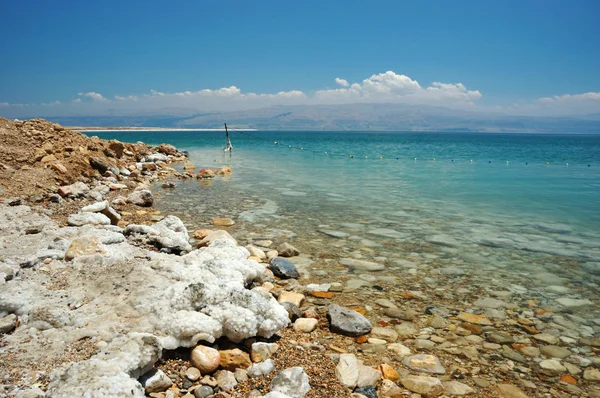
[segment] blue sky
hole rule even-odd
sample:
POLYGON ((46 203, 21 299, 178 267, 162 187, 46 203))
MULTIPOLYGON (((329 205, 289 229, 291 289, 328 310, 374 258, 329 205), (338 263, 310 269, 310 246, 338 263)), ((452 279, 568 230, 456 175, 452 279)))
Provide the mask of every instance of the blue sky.
POLYGON ((177 107, 205 110, 224 110, 297 103, 400 102, 527 114, 600 113, 600 2, 595 0, 549 1, 293 1, 70 1, 20 0, 1 4, 0 114, 72 114, 101 113, 109 109, 141 110, 177 107))

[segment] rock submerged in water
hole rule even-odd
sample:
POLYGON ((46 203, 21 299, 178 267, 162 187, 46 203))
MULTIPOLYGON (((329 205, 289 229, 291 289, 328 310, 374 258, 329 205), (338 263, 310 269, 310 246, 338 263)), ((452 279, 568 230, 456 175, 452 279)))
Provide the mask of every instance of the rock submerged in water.
POLYGON ((296 279, 300 276, 294 264, 288 260, 281 257, 274 257, 269 264, 269 268, 273 273, 276 276, 283 279, 296 279))
POLYGON ((372 326, 369 320, 362 315, 355 311, 347 309, 335 304, 331 304, 328 308, 327 316, 330 323, 330 330, 333 332, 354 337, 363 335, 368 333, 372 330, 372 326))
POLYGON ((277 250, 279 254, 279 256, 284 257, 292 257, 297 256, 300 254, 298 250, 295 247, 288 243, 283 243, 277 247, 277 250))

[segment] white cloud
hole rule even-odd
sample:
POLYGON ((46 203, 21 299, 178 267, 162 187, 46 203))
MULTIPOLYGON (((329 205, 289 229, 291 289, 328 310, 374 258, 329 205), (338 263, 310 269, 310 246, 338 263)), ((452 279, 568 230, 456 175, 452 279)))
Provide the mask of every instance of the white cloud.
POLYGON ((418 82, 405 75, 397 74, 391 70, 387 72, 373 75, 359 83, 354 83, 348 88, 341 88, 329 90, 321 90, 316 92, 314 98, 316 102, 329 104, 358 102, 381 103, 386 102, 416 104, 425 104, 430 103, 452 107, 463 107, 472 105, 473 101, 479 100, 483 96, 478 90, 470 91, 461 83, 454 84, 435 82, 428 87, 424 88, 418 82))
POLYGON ((338 77, 334 79, 338 88, 318 90, 309 94, 302 91, 295 90, 266 93, 244 92, 241 88, 234 86, 193 91, 167 92, 152 90, 144 94, 134 94, 112 95, 109 99, 98 92, 78 92, 78 98, 68 101, 39 104, 11 104, 7 102, 0 102, 3 114, 12 114, 23 117, 25 107, 28 114, 44 116, 77 114, 84 115, 95 115, 118 112, 133 114, 140 111, 160 111, 166 108, 179 108, 202 112, 213 112, 254 109, 278 105, 301 105, 367 103, 395 103, 432 105, 460 109, 501 112, 522 115, 558 115, 600 113, 600 92, 561 95, 540 98, 532 101, 519 101, 509 106, 480 105, 479 101, 483 94, 477 90, 470 90, 462 83, 447 83, 435 81, 425 86, 408 76, 390 71, 383 73, 375 74, 359 82, 351 82, 338 77))
POLYGON ((341 85, 339 86, 345 87, 349 86, 349 84, 347 80, 339 78, 336 77, 335 80, 336 84, 341 85))
POLYGON ((81 97, 87 97, 93 100, 94 101, 98 101, 100 102, 109 101, 99 93, 93 92, 89 92, 85 93, 81 92, 77 94, 81 97))

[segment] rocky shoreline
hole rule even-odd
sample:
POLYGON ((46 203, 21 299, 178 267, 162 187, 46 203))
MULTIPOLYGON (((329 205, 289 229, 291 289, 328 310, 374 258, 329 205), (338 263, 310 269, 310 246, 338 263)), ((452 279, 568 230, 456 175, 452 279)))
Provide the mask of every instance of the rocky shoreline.
MULTIPOLYGON (((0 395, 30 397, 115 396, 192 397, 228 396, 307 397, 428 397, 451 396, 495 397, 600 397, 600 319, 583 319, 567 309, 594 305, 590 300, 563 298, 564 310, 555 312, 521 292, 498 289, 488 292, 461 287, 472 282, 459 266, 441 267, 439 273, 455 283, 455 292, 418 279, 422 264, 404 261, 405 279, 372 275, 384 270, 385 257, 373 262, 342 252, 332 271, 351 268, 360 277, 334 281, 305 264, 302 245, 264 236, 248 237, 248 244, 242 248, 230 234, 236 222, 226 218, 213 219, 211 228, 189 231, 180 218, 153 210, 155 185, 176 190, 177 179, 199 178, 203 182, 232 172, 228 168, 196 170, 181 152, 170 146, 149 147, 68 135, 60 126, 33 120, 7 129, 52 141, 53 145, 35 139, 37 147, 27 148, 33 155, 5 156, 0 207, 0 332, 0 395), (66 137, 80 144, 67 151, 57 141, 66 137), (9 186, 9 177, 22 184, 23 196, 9 186), (43 177, 45 183, 31 182, 25 177, 32 173, 43 177)), ((337 240, 351 235, 324 227, 321 233, 337 240)), ((331 253, 320 253, 327 262, 331 253)))

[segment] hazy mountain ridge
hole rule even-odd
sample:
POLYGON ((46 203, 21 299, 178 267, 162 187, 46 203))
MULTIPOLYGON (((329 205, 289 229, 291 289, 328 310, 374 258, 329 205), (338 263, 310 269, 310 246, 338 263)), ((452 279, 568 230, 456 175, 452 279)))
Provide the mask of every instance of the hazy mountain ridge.
POLYGON ((48 119, 65 125, 94 126, 169 127, 174 128, 220 128, 225 121, 232 127, 264 130, 383 131, 471 131, 494 132, 584 133, 600 133, 600 114, 566 117, 511 116, 499 113, 484 113, 429 106, 415 106, 395 104, 350 104, 341 105, 278 106, 251 110, 218 113, 192 114, 184 115, 182 111, 177 114, 128 116, 124 115, 96 116, 50 117, 48 119))

